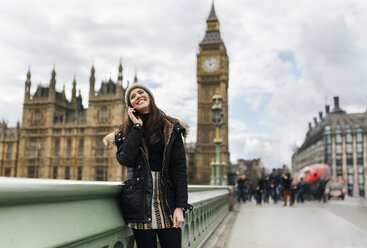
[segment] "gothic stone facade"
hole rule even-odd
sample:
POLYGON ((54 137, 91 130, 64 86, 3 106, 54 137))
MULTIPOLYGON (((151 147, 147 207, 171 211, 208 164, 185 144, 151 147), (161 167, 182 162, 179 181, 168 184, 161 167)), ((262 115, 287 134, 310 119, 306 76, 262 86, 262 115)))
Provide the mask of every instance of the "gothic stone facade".
MULTIPOLYGON (((89 101, 89 109, 83 108, 81 95, 76 96, 76 81, 73 82, 72 97, 69 102, 65 96, 65 91, 57 92, 55 88, 56 84, 56 72, 53 68, 49 87, 38 86, 36 92, 32 95, 30 91, 31 87, 31 73, 27 72, 27 79, 25 83, 25 90, 22 123, 22 127, 18 124, 16 128, 8 128, 4 121, 0 126, 1 131, 0 142, 0 176, 85 180, 120 181, 124 175, 124 170, 117 162, 115 158, 116 148, 106 149, 103 144, 102 138, 117 127, 126 115, 126 108, 123 97, 126 89, 122 85, 122 66, 120 63, 117 82, 110 80, 102 83, 99 90, 95 92, 95 68, 91 67, 89 101)), ((134 82, 138 81, 135 76, 134 82)))

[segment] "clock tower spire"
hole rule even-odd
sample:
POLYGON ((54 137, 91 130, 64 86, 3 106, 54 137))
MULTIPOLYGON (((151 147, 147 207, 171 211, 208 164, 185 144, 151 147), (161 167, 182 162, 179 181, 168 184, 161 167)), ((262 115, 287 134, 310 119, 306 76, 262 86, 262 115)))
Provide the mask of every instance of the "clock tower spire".
POLYGON ((219 21, 216 15, 214 6, 214 2, 212 2, 212 7, 208 18, 207 19, 207 31, 213 31, 217 30, 219 33, 219 21))
POLYGON ((197 139, 195 161, 195 176, 190 183, 203 184, 210 184, 211 162, 216 158, 214 141, 215 135, 215 126, 211 117, 212 98, 218 90, 223 99, 223 125, 220 130, 220 137, 222 138, 221 153, 221 157, 226 166, 229 166, 228 135, 228 91, 229 69, 229 60, 224 43, 220 34, 220 24, 215 11, 214 3, 212 3, 210 13, 206 21, 206 31, 203 39, 199 45, 199 52, 197 55, 197 73, 198 95, 198 110, 197 133, 197 139))

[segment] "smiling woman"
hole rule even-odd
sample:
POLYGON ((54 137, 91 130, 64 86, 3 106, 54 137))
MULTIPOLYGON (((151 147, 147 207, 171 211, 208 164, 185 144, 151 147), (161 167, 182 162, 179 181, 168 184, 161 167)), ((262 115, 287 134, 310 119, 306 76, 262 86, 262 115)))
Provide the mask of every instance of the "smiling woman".
MULTIPOLYGON (((129 91, 126 92, 126 96, 129 96, 129 98, 124 100, 126 101, 124 102, 130 102, 129 107, 130 109, 131 107, 132 106, 135 110, 135 111, 145 114, 149 113, 150 102, 150 98, 148 94, 149 91, 147 88, 145 90, 141 88, 134 88, 129 91)), ((152 95, 151 92, 149 94, 152 95)))
POLYGON ((123 189, 121 199, 122 214, 129 227, 133 229, 135 239, 139 247, 157 247, 156 235, 158 235, 162 247, 181 247, 181 225, 184 220, 184 211, 191 210, 192 206, 188 204, 186 162, 185 150, 183 144, 182 135, 186 135, 186 130, 177 119, 168 116, 156 106, 153 95, 148 88, 140 84, 135 84, 126 89, 125 100, 128 107, 128 116, 116 131, 108 135, 104 139, 106 145, 116 144, 117 148, 116 156, 119 163, 124 166, 128 167, 127 177, 123 183, 123 189))

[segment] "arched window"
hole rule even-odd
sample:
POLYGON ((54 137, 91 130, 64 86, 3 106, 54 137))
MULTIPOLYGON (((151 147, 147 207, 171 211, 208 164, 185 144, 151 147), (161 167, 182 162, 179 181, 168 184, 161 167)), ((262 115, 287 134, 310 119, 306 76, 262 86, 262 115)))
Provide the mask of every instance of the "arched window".
POLYGON ((69 180, 70 178, 70 168, 71 167, 67 166, 65 168, 64 180, 65 179, 69 180))
POLYGON ((82 137, 79 141, 78 153, 78 157, 83 157, 84 153, 84 140, 82 137))
POLYGON ((36 124, 40 124, 42 119, 42 114, 40 110, 38 108, 36 111, 35 109, 34 118, 34 123, 36 124))
POLYGON ((107 107, 103 107, 101 108, 100 117, 100 122, 105 123, 108 121, 108 115, 109 115, 107 107))
POLYGON ((53 168, 53 177, 51 178, 56 179, 57 179, 58 173, 58 168, 59 167, 55 166, 53 168))
POLYGON ((55 139, 54 150, 54 156, 57 157, 59 156, 60 146, 60 142, 59 138, 57 138, 55 139))
POLYGON ((39 170, 38 166, 28 166, 28 178, 38 178, 38 170, 39 172, 38 168, 39 170))
POLYGON ((106 148, 103 142, 103 137, 99 137, 101 136, 97 137, 96 142, 96 156, 99 157, 107 157, 108 155, 108 148, 106 148))
POLYGON ((12 156, 13 145, 11 144, 12 143, 8 144, 7 150, 6 157, 7 160, 11 160, 12 156))
POLYGON ((29 157, 32 158, 36 158, 40 157, 41 151, 41 140, 37 138, 31 138, 30 141, 30 145, 29 152, 30 150, 29 157))
POLYGON ((108 170, 107 166, 96 166, 95 169, 95 180, 98 181, 107 181, 108 177, 108 170))
POLYGON ((68 138, 67 141, 67 151, 66 149, 67 154, 66 154, 69 159, 71 157, 72 147, 72 142, 71 138, 68 138))

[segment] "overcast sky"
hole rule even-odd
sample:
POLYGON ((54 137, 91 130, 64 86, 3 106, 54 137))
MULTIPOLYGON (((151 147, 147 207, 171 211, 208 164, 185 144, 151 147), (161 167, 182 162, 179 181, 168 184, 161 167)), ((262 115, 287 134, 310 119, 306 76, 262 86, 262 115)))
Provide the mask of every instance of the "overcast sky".
MULTIPOLYGON (((364 112, 367 108, 367 12, 367 1, 331 0, 215 0, 215 9, 220 22, 221 34, 226 46, 230 62, 229 99, 229 136, 231 161, 235 163, 238 158, 251 159, 260 157, 267 168, 277 167, 291 162, 292 147, 302 144, 310 121, 329 103, 333 109, 333 96, 339 96, 341 107, 348 112, 364 112)), ((77 88, 81 90, 85 107, 88 103, 89 80, 91 64, 95 64, 97 89, 102 81, 111 78, 115 80, 120 59, 124 68, 124 82, 132 81, 136 70, 140 82, 151 87, 158 105, 167 113, 188 122, 191 127, 188 141, 196 141, 197 88, 196 75, 196 56, 199 44, 204 37, 206 22, 211 6, 211 0, 178 0, 60 1, 27 1, 1 0, 0 7, 0 117, 7 121, 10 127, 22 118, 22 107, 27 69, 31 67, 32 81, 31 93, 34 93, 38 84, 49 85, 52 67, 55 63, 57 78, 56 88, 61 91, 64 83, 67 95, 70 99, 73 78, 76 77, 77 88)))

